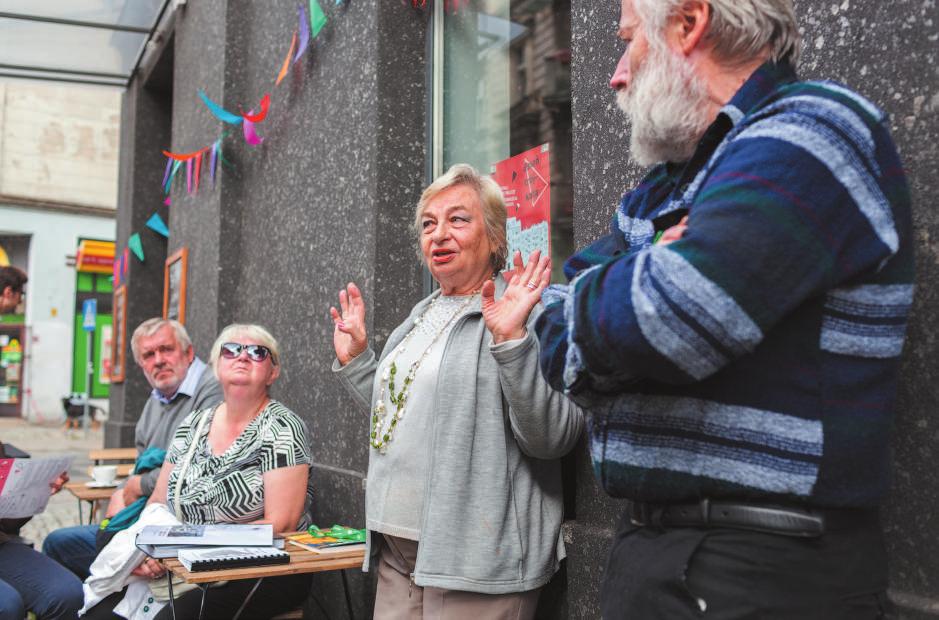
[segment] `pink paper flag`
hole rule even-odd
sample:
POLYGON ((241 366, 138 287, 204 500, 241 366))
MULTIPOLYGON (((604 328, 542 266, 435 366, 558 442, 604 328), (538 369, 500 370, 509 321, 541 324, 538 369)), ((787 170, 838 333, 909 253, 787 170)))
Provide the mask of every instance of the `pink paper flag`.
MULTIPOLYGON (((255 147, 263 142, 263 138, 258 136, 255 129, 255 123, 249 120, 246 114, 243 126, 243 131, 246 142, 255 147)), ((253 110, 248 113, 253 115, 253 110)))
POLYGON ((195 159, 195 169, 194 176, 195 174, 194 191, 198 192, 200 181, 200 176, 202 159, 203 153, 200 153, 195 159))
POLYGON ((164 204, 167 206, 171 206, 171 197, 169 196, 168 195, 164 201, 164 204))

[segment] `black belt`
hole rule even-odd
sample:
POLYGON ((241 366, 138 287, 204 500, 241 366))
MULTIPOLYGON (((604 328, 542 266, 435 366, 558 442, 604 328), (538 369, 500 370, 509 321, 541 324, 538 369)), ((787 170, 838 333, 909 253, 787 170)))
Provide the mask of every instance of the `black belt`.
POLYGON ((630 519, 633 525, 654 527, 659 529, 688 527, 695 528, 728 528, 754 531, 795 537, 812 538, 821 536, 827 531, 859 526, 863 524, 877 522, 877 509, 822 509, 754 503, 704 499, 697 503, 679 504, 653 504, 634 502, 631 508, 630 519))

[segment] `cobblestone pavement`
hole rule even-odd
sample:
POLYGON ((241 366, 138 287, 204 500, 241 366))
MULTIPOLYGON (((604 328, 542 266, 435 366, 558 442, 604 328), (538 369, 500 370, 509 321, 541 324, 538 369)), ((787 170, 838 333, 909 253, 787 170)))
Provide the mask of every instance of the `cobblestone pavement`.
MULTIPOLYGON (((0 440, 13 445, 29 453, 35 457, 70 454, 73 458, 69 474, 72 481, 90 481, 88 472, 91 462, 88 458, 89 450, 103 448, 103 432, 101 428, 86 431, 76 430, 65 431, 62 426, 43 426, 31 424, 21 418, 0 418, 0 440)), ((64 490, 51 498, 44 512, 36 516, 22 529, 21 534, 26 538, 33 541, 39 549, 45 537, 50 531, 61 527, 79 524, 78 502, 68 491, 64 490)), ((88 508, 87 503, 84 507, 84 519, 88 519, 88 508)))

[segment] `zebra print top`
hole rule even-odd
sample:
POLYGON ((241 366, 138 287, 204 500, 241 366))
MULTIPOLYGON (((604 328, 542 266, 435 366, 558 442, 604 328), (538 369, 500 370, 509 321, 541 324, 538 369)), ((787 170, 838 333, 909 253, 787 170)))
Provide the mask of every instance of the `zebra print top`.
MULTIPOLYGON (((272 400, 221 455, 213 455, 207 438, 217 406, 190 413, 178 426, 165 460, 175 465, 184 460, 192 441, 198 442, 190 464, 185 472, 179 499, 184 522, 195 524, 226 523, 244 523, 264 518, 264 497, 263 474, 273 469, 313 463, 306 426, 299 417, 279 402, 272 400), (198 438, 194 438, 201 416, 209 416, 198 438)), ((296 529, 304 529, 309 525, 312 500, 312 474, 308 477, 305 507, 296 529)), ((176 490, 179 468, 174 468, 169 477, 167 498, 170 509, 175 510, 176 490)))

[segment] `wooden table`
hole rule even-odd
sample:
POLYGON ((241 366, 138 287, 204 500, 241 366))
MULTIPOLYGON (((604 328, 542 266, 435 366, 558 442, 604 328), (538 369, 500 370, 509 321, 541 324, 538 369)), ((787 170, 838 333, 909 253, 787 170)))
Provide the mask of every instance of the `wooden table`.
POLYGON ((83 520, 82 516, 83 512, 82 506, 82 502, 86 501, 91 504, 91 508, 89 516, 89 524, 93 523, 96 510, 95 511, 96 502, 110 499, 117 486, 98 488, 88 486, 83 482, 69 482, 64 485, 64 488, 77 498, 79 506, 79 523, 83 520))
MULTIPOLYGON (((357 554, 336 559, 326 554, 319 554, 292 545, 288 542, 283 549, 290 554, 290 562, 286 564, 252 567, 241 567, 222 570, 189 572, 176 558, 168 558, 159 560, 167 570, 171 603, 173 599, 171 575, 174 575, 187 583, 199 585, 202 590, 202 605, 204 605, 206 591, 209 583, 256 578, 256 582, 232 620, 237 620, 264 578, 357 568, 362 566, 365 551, 361 550, 357 554)), ((349 617, 353 618, 351 601, 345 574, 341 573, 349 617)), ((200 620, 202 617, 202 606, 200 606, 200 620)), ((173 606, 173 618, 176 610, 173 606)))

